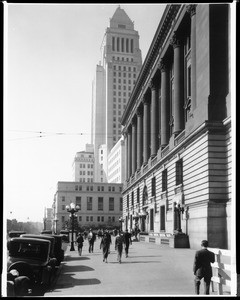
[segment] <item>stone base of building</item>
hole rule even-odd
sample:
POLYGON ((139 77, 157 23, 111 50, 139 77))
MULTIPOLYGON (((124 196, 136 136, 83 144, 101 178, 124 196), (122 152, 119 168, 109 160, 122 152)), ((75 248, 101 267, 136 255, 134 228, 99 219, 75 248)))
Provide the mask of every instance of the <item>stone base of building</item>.
POLYGON ((178 234, 174 234, 170 237, 169 238, 169 246, 172 248, 190 248, 189 239, 188 235, 187 235, 183 233, 176 233, 178 234))

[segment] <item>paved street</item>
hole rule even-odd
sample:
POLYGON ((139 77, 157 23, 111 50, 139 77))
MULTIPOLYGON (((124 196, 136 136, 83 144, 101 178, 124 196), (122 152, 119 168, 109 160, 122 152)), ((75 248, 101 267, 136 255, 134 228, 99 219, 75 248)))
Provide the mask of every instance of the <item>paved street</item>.
MULTIPOLYGON (((50 292, 45 293, 46 297, 97 295, 111 295, 115 296, 120 295, 182 295, 194 295, 194 278, 192 268, 195 250, 187 249, 174 249, 167 246, 141 242, 133 242, 132 247, 130 244, 129 255, 128 259, 123 255, 121 264, 117 263, 114 247, 115 238, 112 237, 111 253, 109 254, 108 263, 104 263, 102 257, 102 253, 99 248, 100 240, 97 239, 94 246, 94 253, 88 253, 88 241, 84 241, 83 253, 81 257, 78 255, 77 246, 75 246, 75 251, 69 251, 71 246, 68 246, 65 255, 65 259, 62 265, 58 277, 50 292)), ((203 292, 203 283, 201 289, 201 295, 203 292)))

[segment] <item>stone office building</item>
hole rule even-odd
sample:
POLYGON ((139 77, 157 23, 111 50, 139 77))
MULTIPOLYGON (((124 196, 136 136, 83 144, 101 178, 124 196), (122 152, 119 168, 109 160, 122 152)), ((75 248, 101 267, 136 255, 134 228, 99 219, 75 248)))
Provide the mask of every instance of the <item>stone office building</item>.
POLYGON ((122 207, 123 203, 122 194, 122 184, 110 183, 112 184, 104 183, 64 182, 58 182, 57 186, 57 190, 54 196, 53 207, 54 232, 58 233, 62 230, 67 228, 67 224, 70 220, 69 212, 67 211, 66 206, 72 203, 79 206, 80 210, 76 213, 78 225, 81 227, 93 228, 120 227, 119 219, 122 215, 122 207))
POLYGON ((208 239, 210 247, 231 248, 231 207, 232 203, 231 184, 231 92, 229 87, 231 78, 230 53, 230 30, 231 10, 229 4, 205 4, 191 5, 167 5, 162 17, 121 121, 126 145, 126 177, 123 190, 123 209, 124 227, 130 229, 138 225, 140 229, 154 236, 171 235, 181 232, 189 237, 190 248, 199 248, 201 239, 208 239))

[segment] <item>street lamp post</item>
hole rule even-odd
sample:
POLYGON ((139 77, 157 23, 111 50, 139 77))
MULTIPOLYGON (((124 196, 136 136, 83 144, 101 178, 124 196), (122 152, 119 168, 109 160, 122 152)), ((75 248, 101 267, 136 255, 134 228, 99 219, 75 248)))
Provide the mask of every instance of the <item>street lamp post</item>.
POLYGON ((73 242, 74 236, 74 215, 80 208, 77 204, 77 206, 73 203, 71 203, 69 207, 67 204, 66 208, 68 212, 70 212, 72 220, 72 233, 71 246, 70 251, 75 251, 74 246, 74 240, 73 242))
POLYGON ((124 221, 125 220, 121 217, 119 217, 120 226, 121 232, 122 230, 122 224, 124 221))

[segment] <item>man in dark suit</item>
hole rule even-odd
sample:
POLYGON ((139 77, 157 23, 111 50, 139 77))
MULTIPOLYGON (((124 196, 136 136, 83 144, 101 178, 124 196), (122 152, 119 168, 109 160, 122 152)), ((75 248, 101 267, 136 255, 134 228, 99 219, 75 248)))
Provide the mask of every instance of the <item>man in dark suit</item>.
POLYGON ((132 245, 131 235, 128 231, 128 230, 127 228, 124 234, 124 238, 125 250, 126 259, 128 256, 129 247, 130 243, 132 245))
POLYGON ((202 250, 196 251, 196 252, 194 260, 193 270, 195 277, 195 293, 199 295, 201 279, 204 278, 205 288, 204 294, 209 294, 210 285, 212 274, 212 270, 211 263, 214 263, 215 259, 215 254, 207 249, 208 245, 208 241, 204 240, 201 243, 202 250))

